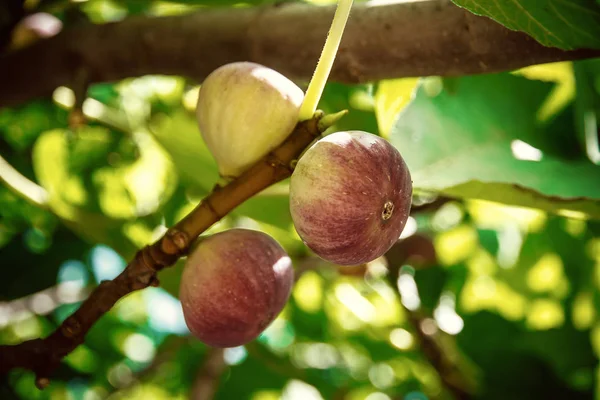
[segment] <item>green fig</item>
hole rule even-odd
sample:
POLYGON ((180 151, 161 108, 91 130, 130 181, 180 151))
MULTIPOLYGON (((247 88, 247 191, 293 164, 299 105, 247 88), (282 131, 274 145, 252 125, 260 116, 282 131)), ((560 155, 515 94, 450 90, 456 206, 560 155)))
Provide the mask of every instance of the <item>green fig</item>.
POLYGON ((304 95, 303 91, 294 83, 286 77, 273 69, 252 62, 234 62, 217 68, 205 79, 200 88, 196 112, 197 120, 202 137, 217 163, 220 175, 226 178, 237 177, 269 152, 279 146, 292 131, 297 123, 304 95))

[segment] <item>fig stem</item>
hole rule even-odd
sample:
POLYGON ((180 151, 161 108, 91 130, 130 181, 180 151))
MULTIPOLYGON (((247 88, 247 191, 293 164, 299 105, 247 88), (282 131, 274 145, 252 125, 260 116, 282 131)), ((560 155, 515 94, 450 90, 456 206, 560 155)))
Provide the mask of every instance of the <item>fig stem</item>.
POLYGON ((341 40, 350 12, 354 0, 339 0, 328 35, 326 40, 320 57, 308 87, 300 110, 299 117, 300 121, 311 119, 317 107, 326 83, 329 77, 341 40))
POLYGON ((342 111, 332 114, 325 115, 324 117, 319 120, 318 127, 320 131, 324 132, 329 128, 339 121, 341 119, 347 114, 348 114, 348 110, 342 110, 342 111))

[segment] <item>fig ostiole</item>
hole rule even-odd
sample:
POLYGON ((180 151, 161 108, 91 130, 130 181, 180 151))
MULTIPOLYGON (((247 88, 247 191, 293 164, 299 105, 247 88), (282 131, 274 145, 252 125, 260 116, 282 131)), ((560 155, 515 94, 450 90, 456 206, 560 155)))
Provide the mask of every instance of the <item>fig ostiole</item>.
POLYGON ((224 348, 243 345, 255 339, 270 325, 283 309, 289 298, 294 279, 294 272, 291 260, 283 248, 272 238, 263 232, 245 229, 231 229, 201 239, 187 257, 182 275, 179 294, 185 320, 190 332, 201 341, 210 346, 224 348))
POLYGON ((317 255, 327 261, 341 265, 357 265, 371 261, 383 255, 399 238, 408 219, 412 200, 412 183, 409 170, 399 152, 386 140, 378 136, 362 131, 335 132, 323 138, 310 147, 298 161, 290 181, 290 211, 296 231, 307 246, 317 255))
POLYGON ((235 178, 283 142, 298 122, 300 108, 304 98, 304 93, 296 84, 280 73, 263 65, 250 62, 235 62, 218 67, 206 78, 200 87, 196 111, 196 115, 201 135, 217 163, 220 175, 226 178, 235 178))

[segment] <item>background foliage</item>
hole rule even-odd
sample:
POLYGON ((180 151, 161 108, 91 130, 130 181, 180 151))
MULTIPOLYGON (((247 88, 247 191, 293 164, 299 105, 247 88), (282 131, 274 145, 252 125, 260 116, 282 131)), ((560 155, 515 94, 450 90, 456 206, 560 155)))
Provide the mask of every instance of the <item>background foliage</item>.
MULTIPOLYGON (((287 308, 256 342, 223 352, 223 372, 213 377, 217 399, 315 399, 386 400, 449 399, 468 392, 481 399, 599 398, 600 321, 596 311, 600 302, 600 175, 597 119, 600 108, 600 62, 591 60, 534 66, 517 71, 449 79, 433 77, 387 80, 368 85, 328 84, 319 108, 326 111, 351 110, 334 129, 359 129, 382 135, 401 151, 413 173, 416 206, 441 194, 445 200, 412 216, 400 242, 388 257, 361 268, 337 268, 315 261, 295 233, 289 213, 287 181, 275 186, 243 204, 206 234, 238 226, 264 230, 280 242, 294 259, 299 278, 287 308)), ((91 87, 83 109, 90 121, 82 128, 69 130, 67 122, 74 95, 66 88, 58 88, 51 97, 0 110, 0 154, 24 175, 48 191, 48 207, 34 206, 2 185, 0 189, 0 301, 0 343, 14 343, 49 334, 101 280, 115 277, 137 249, 155 239, 210 191, 218 177, 216 165, 200 137, 193 112, 199 84, 180 77, 146 76, 91 87)), ((2 379, 1 399, 160 399, 185 398, 206 381, 207 359, 216 353, 188 335, 177 298, 181 264, 161 272, 161 286, 129 295, 95 325, 84 344, 67 357, 57 376, 43 393, 34 388, 32 374, 17 370, 2 379)), ((599 47, 600 4, 590 1, 530 1, 494 2, 455 0, 456 4, 530 34, 544 44, 565 48, 599 47)), ((237 1, 183 0, 176 1, 90 0, 82 3, 42 0, 36 6, 61 18, 65 27, 82 23, 104 23, 132 16, 177 14, 214 6, 235 6, 237 1)))

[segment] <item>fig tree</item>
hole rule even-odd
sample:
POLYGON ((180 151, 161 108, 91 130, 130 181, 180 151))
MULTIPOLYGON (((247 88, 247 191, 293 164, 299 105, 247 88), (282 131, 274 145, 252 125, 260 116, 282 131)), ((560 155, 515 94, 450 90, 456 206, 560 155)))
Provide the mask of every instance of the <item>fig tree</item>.
POLYGON ((238 176, 270 151, 279 146, 292 131, 298 121, 300 108, 305 94, 296 84, 275 70, 259 64, 248 62, 234 62, 217 68, 205 79, 200 88, 196 112, 200 132, 207 146, 216 160, 221 176, 232 178, 238 176))
POLYGON ((185 263, 180 286, 180 298, 186 323, 191 333, 207 345, 215 347, 236 347, 251 341, 260 335, 282 310, 288 300, 293 283, 293 269, 291 260, 284 250, 273 238, 262 232, 245 229, 231 229, 202 239, 190 253, 185 263))
POLYGON ((334 132, 320 140, 307 150, 297 163, 290 182, 290 210, 296 230, 307 246, 323 259, 341 265, 356 265, 371 261, 384 254, 398 239, 407 221, 411 205, 412 185, 410 173, 400 153, 386 140, 370 133, 359 131, 334 132))

